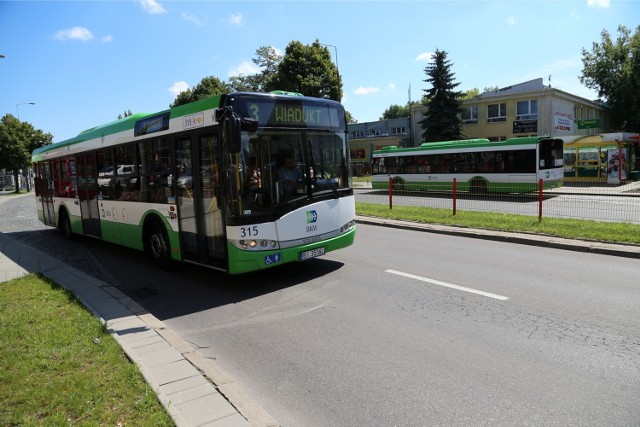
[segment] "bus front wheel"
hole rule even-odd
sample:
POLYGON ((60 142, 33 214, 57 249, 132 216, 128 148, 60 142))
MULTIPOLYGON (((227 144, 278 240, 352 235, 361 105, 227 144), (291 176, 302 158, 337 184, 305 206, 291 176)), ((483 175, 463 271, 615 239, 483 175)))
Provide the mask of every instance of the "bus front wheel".
POLYGON ((165 227, 157 221, 154 221, 149 227, 145 239, 145 248, 149 258, 153 260, 160 269, 167 270, 172 267, 171 250, 169 239, 165 227))
POLYGON ((394 177, 392 180, 392 186, 393 190, 400 191, 404 190, 404 186, 405 182, 403 178, 399 177, 394 177))

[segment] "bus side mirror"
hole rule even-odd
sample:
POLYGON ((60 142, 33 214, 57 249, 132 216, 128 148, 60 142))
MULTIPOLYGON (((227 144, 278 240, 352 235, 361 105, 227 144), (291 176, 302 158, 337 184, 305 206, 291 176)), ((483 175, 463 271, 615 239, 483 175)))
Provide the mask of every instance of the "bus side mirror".
POLYGON ((241 119, 234 115, 229 115, 223 123, 223 139, 226 149, 227 153, 239 153, 241 150, 241 119))

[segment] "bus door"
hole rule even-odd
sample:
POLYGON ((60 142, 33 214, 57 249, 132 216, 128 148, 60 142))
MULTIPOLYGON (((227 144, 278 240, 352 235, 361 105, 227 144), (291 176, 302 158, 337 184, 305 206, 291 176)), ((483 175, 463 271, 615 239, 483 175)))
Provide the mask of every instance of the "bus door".
POLYGON ((44 162, 37 165, 37 171, 39 178, 38 189, 43 206, 43 220, 44 224, 56 227, 55 208, 53 198, 54 191, 53 184, 54 186, 50 162, 44 162))
POLYGON ((101 237, 101 232, 98 202, 98 184, 97 180, 98 176, 97 171, 95 153, 89 153, 78 156, 76 164, 78 179, 78 195, 80 204, 83 227, 83 234, 101 237))
POLYGON ((180 231, 184 259, 204 264, 226 269, 226 243, 220 196, 219 155, 218 149, 217 134, 200 134, 177 139, 175 144, 176 150, 176 163, 178 168, 177 187, 177 196, 180 231))

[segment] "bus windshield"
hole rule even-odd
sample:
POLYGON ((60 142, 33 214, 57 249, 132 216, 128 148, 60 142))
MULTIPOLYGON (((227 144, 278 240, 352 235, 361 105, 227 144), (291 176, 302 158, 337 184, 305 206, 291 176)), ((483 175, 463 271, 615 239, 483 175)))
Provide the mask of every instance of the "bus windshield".
POLYGON ((345 132, 328 130, 286 129, 287 128, 262 129, 255 133, 243 132, 241 153, 228 154, 228 169, 228 214, 241 217, 267 215, 286 212, 287 208, 313 202, 318 199, 327 197, 336 198, 351 190, 351 178, 345 132))
POLYGON ((544 139, 540 141, 539 148, 539 166, 540 170, 552 169, 555 168, 562 167, 564 162, 563 155, 563 141, 559 139, 544 139))

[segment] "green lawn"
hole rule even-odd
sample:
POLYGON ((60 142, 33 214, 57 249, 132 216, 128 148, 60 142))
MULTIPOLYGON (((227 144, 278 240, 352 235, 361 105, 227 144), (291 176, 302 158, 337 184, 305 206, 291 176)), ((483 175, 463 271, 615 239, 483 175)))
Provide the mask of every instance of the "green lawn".
POLYGON ((392 210, 386 205, 362 203, 356 203, 356 211, 358 215, 409 221, 471 228, 540 234, 566 238, 626 244, 640 244, 640 224, 603 222, 595 221, 544 217, 540 223, 537 217, 529 216, 486 212, 460 211, 454 216, 450 209, 443 209, 419 207, 393 206, 392 210))
POLYGON ((67 291, 35 274, 0 284, 0 426, 64 426, 68 425, 111 426, 170 426, 175 425, 135 365, 129 361, 118 344, 106 331, 103 325, 67 291))

